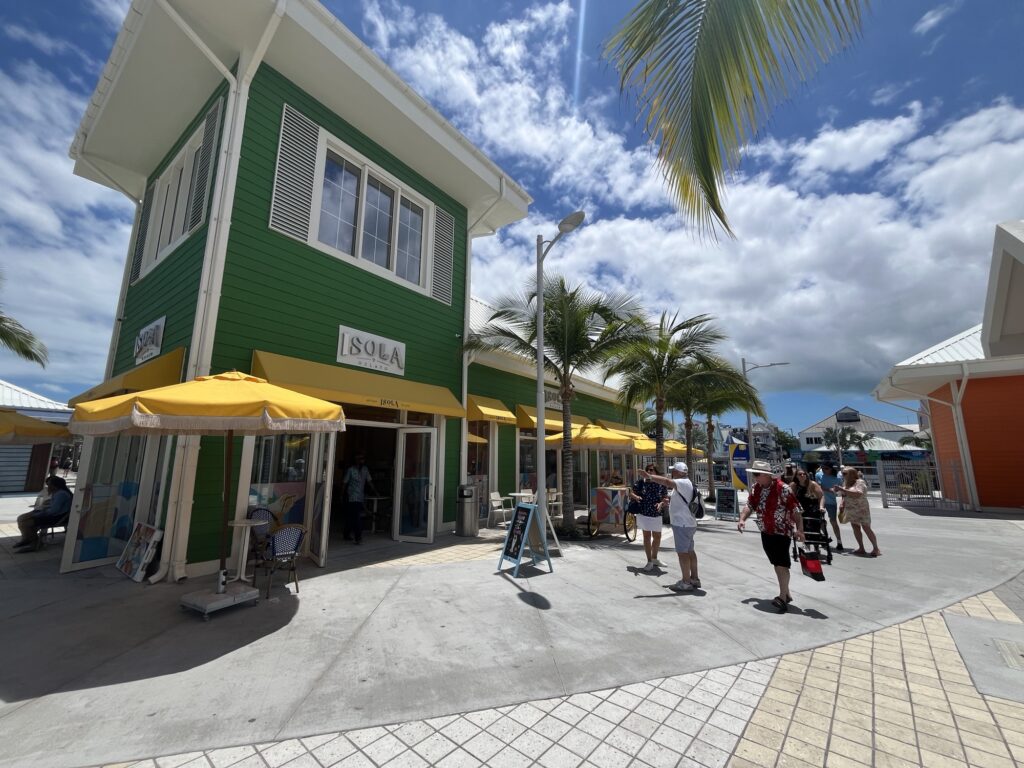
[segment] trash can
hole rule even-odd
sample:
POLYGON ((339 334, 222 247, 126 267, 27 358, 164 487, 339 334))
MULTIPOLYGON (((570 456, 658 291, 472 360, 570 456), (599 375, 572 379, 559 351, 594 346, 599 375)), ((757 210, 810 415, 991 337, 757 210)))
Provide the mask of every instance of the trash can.
POLYGON ((455 531, 456 535, 468 537, 477 537, 479 532, 479 515, 474 485, 458 485, 457 500, 458 506, 455 531))

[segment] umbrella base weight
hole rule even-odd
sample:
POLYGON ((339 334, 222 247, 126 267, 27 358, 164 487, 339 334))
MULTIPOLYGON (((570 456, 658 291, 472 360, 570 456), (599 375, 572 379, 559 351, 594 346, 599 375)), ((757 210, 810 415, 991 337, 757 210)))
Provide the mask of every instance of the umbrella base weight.
POLYGON ((208 620, 209 615, 217 611, 247 602, 256 603, 259 599, 259 590, 247 584, 240 582, 227 583, 225 592, 219 594, 213 589, 203 589, 182 596, 180 603, 183 608, 194 610, 202 614, 208 620))

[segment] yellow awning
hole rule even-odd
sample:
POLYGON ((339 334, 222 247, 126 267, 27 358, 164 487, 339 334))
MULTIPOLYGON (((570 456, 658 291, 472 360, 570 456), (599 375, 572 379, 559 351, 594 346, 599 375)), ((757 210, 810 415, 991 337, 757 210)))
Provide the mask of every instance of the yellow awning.
MULTIPOLYGON (((518 427, 526 429, 536 429, 537 425, 536 407, 521 405, 516 406, 517 421, 518 427)), ((545 431, 549 430, 562 431, 562 412, 549 409, 545 409, 544 424, 545 431)), ((585 417, 573 414, 571 418, 572 425, 583 426, 592 423, 585 417)))
MULTIPOLYGON (((632 448, 632 439, 624 434, 593 424, 582 426, 574 426, 571 432, 573 446, 611 449, 615 451, 632 448)), ((545 442, 555 445, 560 445, 563 439, 563 432, 545 438, 545 442)))
POLYGON ((620 432, 636 440, 640 440, 647 439, 647 436, 640 431, 639 427, 615 422, 609 420, 599 419, 598 423, 605 428, 620 432))
POLYGON ((464 417, 465 410, 447 388, 410 381, 403 379, 280 355, 257 350, 253 352, 252 373, 282 387, 323 399, 337 402, 416 411, 454 417, 464 417))
POLYGON ((12 409, 0 408, 0 444, 37 444, 69 440, 71 436, 67 429, 62 425, 52 423, 32 417, 20 414, 12 409))
POLYGON ((467 414, 470 420, 494 421, 498 423, 516 425, 516 417, 500 400, 474 395, 468 395, 467 414))
POLYGON ((474 444, 486 444, 489 442, 486 438, 476 435, 472 433, 467 433, 467 443, 474 444))
POLYGON ((69 406, 73 407, 79 403, 103 398, 123 393, 139 391, 171 385, 181 382, 185 348, 179 347, 158 357, 154 358, 103 382, 69 400, 69 406))

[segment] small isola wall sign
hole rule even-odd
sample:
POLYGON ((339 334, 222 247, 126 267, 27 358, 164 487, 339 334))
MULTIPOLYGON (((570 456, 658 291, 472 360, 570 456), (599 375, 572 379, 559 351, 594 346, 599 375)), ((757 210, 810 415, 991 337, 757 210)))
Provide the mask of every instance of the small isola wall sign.
POLYGON ((405 376, 405 344, 356 329, 339 325, 339 337, 337 359, 339 363, 405 376))
POLYGON ((135 342, 134 349, 135 363, 139 364, 159 355, 161 350, 166 316, 144 327, 138 332, 135 342))

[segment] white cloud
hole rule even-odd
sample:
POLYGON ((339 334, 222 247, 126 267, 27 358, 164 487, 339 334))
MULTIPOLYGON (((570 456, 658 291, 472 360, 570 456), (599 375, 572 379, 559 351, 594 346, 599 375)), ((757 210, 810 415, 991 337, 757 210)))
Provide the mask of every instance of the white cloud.
POLYGON ((122 196, 74 176, 67 150, 86 102, 86 95, 68 89, 50 72, 30 62, 0 72, 0 130, 6 138, 5 151, 0 157, 0 244, 6 281, 0 298, 6 311, 37 335, 49 347, 50 363, 46 369, 14 358, 9 352, 0 351, 0 377, 15 378, 29 388, 58 392, 79 390, 102 377, 133 210, 122 196))
POLYGON ((915 81, 905 81, 898 83, 888 83, 876 89, 872 94, 869 100, 873 106, 882 106, 890 104, 902 93, 912 86, 915 81))
POLYGON ((819 185, 827 183, 831 174, 840 173, 857 173, 865 171, 889 157, 894 149, 914 137, 920 129, 923 110, 920 102, 913 102, 908 106, 909 114, 887 119, 877 119, 865 120, 847 128, 824 127, 813 139, 796 141, 789 147, 789 152, 795 159, 793 165, 793 172, 806 183, 819 185))
POLYGON ((648 147, 627 148, 623 135, 597 114, 601 98, 590 102, 581 110, 574 110, 571 97, 561 81, 561 57, 568 48, 573 9, 568 1, 529 6, 516 19, 488 24, 479 42, 462 35, 437 14, 418 14, 391 1, 385 14, 376 0, 365 4, 371 38, 378 42, 378 51, 398 73, 480 147, 503 161, 527 187, 543 187, 553 194, 577 200, 588 198, 600 205, 642 209, 664 209, 669 204, 661 178, 651 171, 654 159, 648 147))
POLYGON ((131 0, 88 0, 88 5, 89 9, 115 31, 120 29, 131 5, 131 0))
POLYGON ((918 35, 925 35, 941 23, 952 14, 958 10, 962 3, 961 0, 955 0, 938 6, 927 12, 916 22, 913 28, 913 32, 918 35))
MULTIPOLYGON (((899 184, 889 179, 868 193, 808 192, 791 182, 774 180, 767 174, 740 180, 729 189, 728 210, 738 238, 713 246, 697 242, 674 215, 645 218, 623 216, 593 220, 553 249, 545 267, 604 289, 625 287, 640 296, 651 313, 679 309, 683 314, 712 313, 730 336, 728 347, 733 358, 754 355, 793 363, 759 384, 770 390, 805 389, 853 393, 869 391, 893 363, 980 321, 995 222, 1020 216, 1019 200, 1024 199, 1024 124, 1024 110, 1003 103, 953 122, 895 154, 889 160, 908 169, 899 184), (969 137, 1000 137, 971 145, 969 137)), ((474 242, 474 291, 492 300, 509 286, 525 283, 533 276, 533 237, 554 230, 554 222, 537 213, 492 238, 474 242)), ((792 149, 775 141, 765 152, 790 153, 792 149)))
POLYGON ((39 30, 29 29, 20 25, 8 23, 2 26, 2 30, 5 36, 12 40, 27 43, 48 56, 55 56, 65 54, 72 54, 78 57, 87 64, 92 65, 93 61, 82 49, 69 41, 51 36, 39 30))

